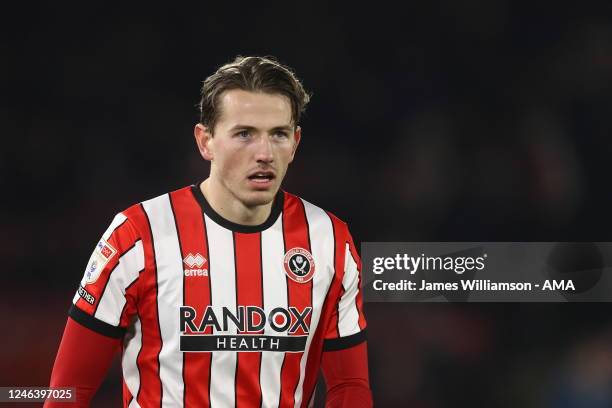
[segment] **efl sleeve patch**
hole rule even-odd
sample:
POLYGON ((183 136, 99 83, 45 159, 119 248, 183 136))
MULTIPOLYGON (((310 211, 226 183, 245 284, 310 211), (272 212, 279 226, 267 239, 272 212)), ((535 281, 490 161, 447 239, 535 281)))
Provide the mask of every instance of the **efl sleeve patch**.
POLYGON ((103 237, 98 243, 91 256, 87 265, 82 285, 84 286, 90 284, 95 283, 100 275, 101 272, 108 263, 116 254, 117 250, 111 246, 103 237))

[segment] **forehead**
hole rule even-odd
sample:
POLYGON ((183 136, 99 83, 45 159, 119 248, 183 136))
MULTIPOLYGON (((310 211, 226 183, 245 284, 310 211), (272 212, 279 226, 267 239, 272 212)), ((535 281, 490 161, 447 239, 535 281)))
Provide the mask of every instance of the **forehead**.
POLYGON ((237 124, 252 126, 258 128, 268 128, 291 125, 292 119, 292 111, 289 98, 280 94, 274 94, 259 92, 253 92, 236 89, 223 92, 219 100, 220 104, 220 115, 216 125, 224 127, 231 127, 237 124))

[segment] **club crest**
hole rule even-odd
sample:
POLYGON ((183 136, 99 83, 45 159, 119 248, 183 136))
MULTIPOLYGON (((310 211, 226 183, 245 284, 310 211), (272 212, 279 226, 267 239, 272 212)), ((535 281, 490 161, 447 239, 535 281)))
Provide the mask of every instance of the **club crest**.
POLYGON ((286 252, 284 259, 284 270, 288 277, 299 283, 305 283, 311 280, 315 271, 315 265, 314 260, 310 252, 303 248, 295 247, 286 252))

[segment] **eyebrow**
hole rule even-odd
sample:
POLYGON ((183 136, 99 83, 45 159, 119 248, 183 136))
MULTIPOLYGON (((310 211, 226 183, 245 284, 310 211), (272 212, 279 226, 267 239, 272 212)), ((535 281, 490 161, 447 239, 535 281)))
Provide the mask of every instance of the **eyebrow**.
MULTIPOLYGON (((239 130, 237 129, 248 130, 257 130, 257 128, 253 126, 237 124, 230 128, 230 131, 239 130)), ((293 127, 289 125, 284 125, 286 126, 277 126, 271 129, 271 131, 278 131, 280 130, 290 132, 294 131, 293 127)))

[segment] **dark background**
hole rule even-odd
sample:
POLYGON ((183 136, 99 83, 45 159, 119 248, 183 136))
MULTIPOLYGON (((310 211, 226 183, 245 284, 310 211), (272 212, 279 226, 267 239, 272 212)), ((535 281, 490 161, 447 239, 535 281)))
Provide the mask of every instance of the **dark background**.
MULTIPOLYGON (((0 315, 5 332, 0 360, 0 385, 47 385, 68 308, 94 244, 116 213, 133 204, 205 178, 209 168, 197 153, 192 134, 201 81, 217 67, 239 54, 273 55, 293 68, 314 96, 302 121, 303 141, 283 187, 347 220, 357 241, 612 241, 610 166, 612 154, 612 3, 551 3, 486 0, 450 1, 397 4, 374 3, 316 6, 309 2, 202 3, 198 6, 163 5, 23 3, 21 9, 5 6, 0 18, 1 223, 0 254, 3 265, 0 302, 0 315)), ((377 407, 612 407, 612 310, 608 304, 580 304, 367 304, 371 382, 377 407)), ((93 407, 120 405, 120 369, 115 364, 93 407)))

